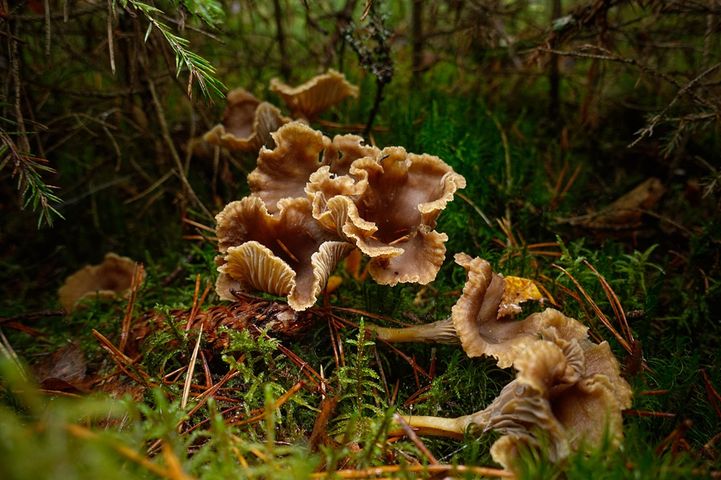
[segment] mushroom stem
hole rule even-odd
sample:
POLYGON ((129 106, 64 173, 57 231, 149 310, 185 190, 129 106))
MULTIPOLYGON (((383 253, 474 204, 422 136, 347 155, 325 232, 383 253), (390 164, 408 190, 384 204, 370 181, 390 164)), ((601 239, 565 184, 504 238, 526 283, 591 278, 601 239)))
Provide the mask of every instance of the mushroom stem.
POLYGON ((377 339, 389 342, 400 343, 417 342, 458 344, 459 340, 451 318, 427 324, 400 328, 390 328, 369 324, 365 327, 375 333, 377 339))
POLYGON ((490 416, 487 409, 473 414, 452 418, 429 416, 402 416, 402 419, 418 434, 424 436, 434 436, 450 438, 462 440, 468 428, 472 426, 474 431, 484 431, 489 425, 490 416))

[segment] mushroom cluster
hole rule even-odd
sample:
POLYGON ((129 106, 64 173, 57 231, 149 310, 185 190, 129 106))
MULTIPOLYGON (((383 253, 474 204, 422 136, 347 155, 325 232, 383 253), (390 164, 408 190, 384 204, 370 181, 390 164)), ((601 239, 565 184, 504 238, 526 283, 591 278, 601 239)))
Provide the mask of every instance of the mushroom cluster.
MULTIPOLYGON (((280 110, 269 102, 261 101, 244 89, 239 88, 230 91, 227 95, 227 104, 221 122, 202 136, 205 142, 234 151, 254 153, 264 146, 270 148, 274 147, 271 133, 293 120, 283 115, 280 110)), ((271 80, 270 89, 281 97, 295 119, 307 122, 315 119, 320 114, 350 96, 356 97, 359 89, 347 81, 343 74, 331 69, 326 73, 319 75, 296 87, 291 87, 276 79, 271 80)))
POLYGON ((455 418, 415 416, 404 417, 405 421, 422 434, 462 438, 468 432, 476 434, 494 430, 504 434, 491 448, 492 458, 512 470, 520 445, 544 445, 552 462, 563 459, 573 450, 588 445, 598 445, 605 437, 617 445, 622 437, 621 411, 631 405, 631 388, 621 376, 619 365, 607 342, 596 344, 589 339, 586 326, 551 307, 520 320, 513 318, 521 311, 516 303, 528 299, 536 299, 540 296, 523 284, 520 295, 518 285, 493 272, 488 261, 461 253, 456 255, 456 262, 467 270, 467 281, 449 319, 425 325, 397 329, 369 326, 381 340, 393 342, 426 342, 459 343, 469 357, 488 356, 495 358, 499 367, 515 367, 516 377, 487 408, 473 414, 455 418))
POLYGON ((556 462, 567 457, 570 451, 585 446, 600 445, 605 438, 617 446, 622 438, 622 409, 630 407, 631 395, 630 387, 620 376, 618 364, 607 343, 596 344, 586 341, 566 341, 551 334, 518 351, 514 365, 517 371, 516 378, 502 389, 498 397, 486 408, 470 415, 454 418, 408 416, 403 419, 421 434, 462 438, 466 433, 477 434, 494 429, 503 435, 491 448, 492 457, 506 468, 513 469, 520 449, 524 446, 543 445, 550 460, 556 462))
POLYGON ((294 121, 284 125, 271 134, 275 148, 261 147, 256 167, 248 176, 251 196, 230 203, 216 216, 219 245, 217 292, 222 299, 234 300, 233 290, 258 290, 278 295, 287 295, 290 306, 299 312, 313 305, 337 263, 355 247, 370 257, 370 273, 378 283, 394 285, 400 282, 427 283, 434 279, 444 259, 446 235, 435 231, 436 220, 457 189, 465 187, 465 179, 438 157, 410 154, 400 147, 377 148, 363 144, 362 138, 354 135, 338 135, 332 140, 302 122, 294 121))
MULTIPOLYGON (((379 148, 364 144, 361 136, 338 135, 331 139, 307 125, 324 110, 358 91, 339 73, 332 70, 294 88, 274 79, 269 87, 282 98, 296 121, 282 115, 278 109, 241 89, 230 92, 223 122, 203 137, 209 142, 232 150, 259 151, 255 169, 247 176, 251 195, 228 204, 216 217, 219 244, 217 292, 221 299, 233 301, 239 291, 257 290, 287 297, 289 306, 297 312, 314 305, 338 262, 353 250, 367 256, 370 276, 379 284, 428 283, 434 279, 445 259, 447 235, 435 230, 438 218, 458 189, 465 187, 465 179, 437 156, 409 153, 402 147, 379 148)), ((422 434, 462 438, 466 433, 479 434, 492 429, 502 434, 490 451, 495 460, 512 470, 521 446, 546 446, 550 460, 563 460, 570 451, 608 439, 617 445, 622 437, 621 410, 630 406, 631 391, 608 344, 591 342, 585 325, 552 308, 518 319, 524 301, 543 299, 532 281, 495 273, 487 261, 458 252, 454 260, 466 270, 467 280, 448 320, 400 329, 368 325, 378 339, 390 342, 434 342, 459 344, 469 357, 493 357, 500 368, 514 367, 516 376, 490 405, 478 412, 457 418, 406 416, 403 420, 422 434)))

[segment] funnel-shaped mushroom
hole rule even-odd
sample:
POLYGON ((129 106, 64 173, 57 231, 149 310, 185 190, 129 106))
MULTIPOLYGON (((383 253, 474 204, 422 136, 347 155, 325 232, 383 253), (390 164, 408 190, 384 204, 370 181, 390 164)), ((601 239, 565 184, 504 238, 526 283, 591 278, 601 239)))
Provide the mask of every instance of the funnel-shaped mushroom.
MULTIPOLYGON (((352 179, 344 176, 348 171, 352 162, 361 157, 377 157, 380 150, 375 147, 363 145, 363 138, 353 135, 338 135, 331 141, 320 132, 300 122, 291 122, 272 134, 276 145, 273 149, 262 148, 257 161, 257 167, 248 175, 248 182, 252 193, 262 199, 271 213, 278 212, 278 202, 284 198, 306 198, 306 185, 319 168, 334 178, 338 177, 338 181, 349 185, 355 183, 352 179)), ((354 190, 344 187, 333 189, 334 194, 345 194, 354 190)))
POLYGON ((349 243, 340 241, 321 227, 312 217, 310 201, 306 198, 286 199, 279 202, 277 215, 271 215, 260 197, 250 196, 239 201, 231 202, 216 217, 221 256, 219 269, 220 275, 216 284, 216 291, 223 300, 235 300, 231 290, 258 290, 277 295, 287 295, 289 304, 296 311, 304 310, 313 305, 337 263, 353 247, 349 243))
POLYGON ((270 90, 280 95, 292 113, 294 117, 310 120, 314 119, 321 113, 349 96, 357 97, 359 88, 347 82, 343 73, 330 69, 327 73, 319 75, 296 87, 290 87, 278 79, 271 79, 270 90))
POLYGON ((271 134, 284 124, 290 122, 289 118, 283 116, 277 108, 266 102, 261 102, 244 89, 235 89, 227 94, 227 104, 221 124, 217 125, 203 136, 204 141, 235 151, 257 152, 263 146, 273 147, 273 141, 271 134))
POLYGON ((554 329, 562 339, 587 339, 587 329, 577 321, 567 317, 560 312, 550 308, 540 313, 535 313, 520 321, 500 315, 499 308, 502 304, 506 285, 503 277, 492 272, 490 264, 483 259, 471 257, 461 252, 455 256, 456 262, 467 270, 467 279, 461 296, 452 309, 451 318, 433 323, 403 328, 385 328, 369 324, 368 328, 376 332, 378 339, 391 342, 421 342, 460 343, 469 357, 492 356, 496 358, 499 366, 505 368, 512 365, 519 349, 529 342, 534 341, 548 329, 554 329))
POLYGON ((305 198, 306 194, 304 190, 310 176, 314 172, 321 166, 321 153, 330 140, 321 133, 300 122, 292 122, 285 125, 272 135, 276 145, 272 150, 265 148, 261 149, 257 162, 257 166, 248 176, 248 182, 252 194, 262 199, 270 213, 276 213, 279 209, 279 200, 286 198, 305 198))
POLYGON ((400 282, 413 282, 425 284, 434 279, 444 259, 446 235, 433 230, 441 212, 452 199, 456 190, 465 187, 465 179, 436 156, 408 154, 402 147, 387 147, 380 152, 380 159, 369 156, 354 160, 349 169, 349 174, 339 177, 328 170, 321 169, 312 176, 306 191, 313 196, 314 216, 327 228, 337 230, 340 235, 356 245, 363 253, 371 257, 369 268, 372 277, 380 284, 395 285, 400 282))
POLYGON ((138 272, 140 282, 145 277, 142 265, 138 264, 130 258, 121 256, 114 253, 108 253, 101 264, 84 267, 68 277, 58 292, 60 303, 67 312, 73 311, 82 299, 91 297, 112 298, 124 293, 132 286, 134 272, 138 272))
POLYGON ((550 460, 558 461, 566 457, 570 451, 585 445, 590 446, 599 445, 606 435, 617 445, 622 438, 622 409, 629 407, 631 402, 630 387, 620 376, 618 363, 605 342, 599 345, 588 342, 584 350, 576 339, 560 344, 547 340, 537 340, 519 352, 515 364, 517 376, 486 409, 470 415, 454 418, 416 416, 404 417, 405 421, 421 434, 462 438, 466 432, 479 434, 492 429, 505 434, 491 448, 492 457, 507 468, 513 468, 520 444, 543 445, 550 460))

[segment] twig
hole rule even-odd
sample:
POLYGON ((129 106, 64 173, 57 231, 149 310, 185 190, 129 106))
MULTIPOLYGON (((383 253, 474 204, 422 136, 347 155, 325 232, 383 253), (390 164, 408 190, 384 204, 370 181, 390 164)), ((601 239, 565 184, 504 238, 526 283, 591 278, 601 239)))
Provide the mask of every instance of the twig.
POLYGON ((559 265, 553 264, 552 267, 557 269, 564 273, 574 284, 596 314, 599 319, 613 335, 619 343, 629 354, 632 353, 632 349, 630 345, 622 335, 618 332, 605 315, 579 282, 565 269, 559 265))
POLYGON ((618 297, 606 280, 596 269, 591 263, 584 259, 583 262, 595 275, 598 279, 621 326, 622 332, 624 333, 629 344, 633 344, 635 341, 632 331, 628 323, 626 315, 622 305, 618 297))
POLYGON ((109 341, 106 337, 93 328, 92 333, 100 343, 102 348, 106 350, 119 368, 129 377, 148 388, 152 385, 148 382, 148 374, 139 369, 134 365, 134 361, 122 352, 109 341), (137 371, 137 375, 130 370, 131 366, 137 371))
POLYGON ((280 71, 282 76, 286 81, 290 78, 291 70, 286 49, 286 41, 283 23, 283 14, 280 3, 280 0, 273 0, 274 15, 276 30, 276 40, 280 57, 280 71))
POLYGON ((29 377, 27 372, 20 361, 16 353, 2 331, 0 329, 0 357, 4 357, 14 363, 18 371, 24 380, 28 380, 29 377))
POLYGON ((114 45, 113 34, 113 24, 114 2, 113 0, 107 0, 108 7, 107 16, 107 32, 109 55, 110 65, 112 74, 115 75, 116 70, 115 61, 114 45))
POLYGON ((316 479, 321 479, 339 477, 345 479, 362 479, 378 477, 383 475, 406 472, 411 473, 447 474, 453 476, 477 475, 483 477, 506 478, 514 478, 513 473, 505 470, 485 467, 458 465, 439 464, 437 465, 386 465, 364 469, 352 469, 321 472, 311 474, 311 478, 316 479))
POLYGON ((404 433, 416 446, 421 452, 427 458, 430 463, 434 465, 438 465, 438 461, 432 454, 418 436, 408 424, 401 416, 394 412, 393 418, 396 423, 400 425, 404 433))
POLYGON ((488 226, 492 229, 494 228, 492 223, 484 212, 464 194, 456 191, 456 195, 470 205, 479 215, 488 226))
POLYGON ((124 317, 122 323, 120 341, 118 349, 122 352, 124 352, 128 340, 132 318, 132 314, 138 291, 144 277, 144 268, 142 264, 135 263, 131 280, 130 293, 124 317))
POLYGON ((239 426, 257 422, 262 420, 268 416, 268 414, 278 409, 292 398, 306 383, 302 381, 300 381, 295 384, 287 391, 267 408, 263 410, 260 414, 238 421, 230 421, 229 424, 239 426))
MULTIPOLYGON (((192 417, 207 401, 211 397, 226 383, 230 380, 238 376, 240 372, 231 368, 221 380, 216 384, 212 386, 202 393, 200 400, 187 414, 187 418, 192 417)), ((182 433, 189 433, 196 429, 211 419, 207 418, 204 420, 194 425, 189 429, 182 433)), ((182 419, 177 425, 178 429, 182 425, 183 421, 182 419)))
POLYGON ((510 225, 511 219, 511 213, 510 206, 508 202, 513 186, 512 169, 509 142, 505 130, 498 119, 496 117, 489 109, 486 109, 486 114, 493 122, 499 133, 504 151, 505 179, 507 200, 505 208, 505 217, 510 225))
POLYGON ((152 79, 147 76, 148 85, 161 129, 162 137, 169 149, 176 166, 176 173, 179 177, 184 188, 186 194, 188 194, 195 203, 209 218, 213 218, 212 214, 198 198, 184 173, 184 170, 181 159, 170 135, 162 106, 160 102, 152 79))
POLYGON ((45 29, 45 42, 46 40, 45 49, 45 55, 50 57, 51 39, 52 34, 51 30, 50 9, 49 0, 44 0, 45 29))
MULTIPOLYGON (((168 470, 152 462, 152 461, 126 445, 108 441, 107 443, 118 453, 122 456, 138 464, 150 472, 162 478, 175 479, 168 471, 168 470)), ((104 440, 104 437, 82 426, 74 424, 69 424, 64 427, 69 433, 77 438, 95 441, 104 440)))
POLYGON ((194 372, 202 336, 204 326, 202 321, 198 333, 197 340, 187 369, 183 392, 180 405, 181 409, 185 409, 187 402, 189 396, 192 379, 194 372))
POLYGON ((65 312, 62 310, 45 310, 43 311, 24 313, 8 317, 0 317, 0 325, 13 322, 17 322, 23 320, 33 320, 39 318, 61 316, 65 315, 65 312))
MULTIPOLYGON (((653 129, 663 120, 670 109, 675 105, 677 101, 693 87, 703 78, 721 67, 721 63, 718 63, 708 68, 695 77, 679 90, 669 104, 666 105, 662 111, 652 117, 651 121, 647 126, 636 132, 637 138, 627 146, 630 148, 636 145, 645 137, 650 137, 653 133, 653 129)), ((702 100, 702 104, 708 105, 708 101, 702 100)), ((691 95, 696 98, 695 94, 691 95)))
POLYGON ((363 136, 367 139, 372 129, 375 118, 380 108, 380 105, 383 99, 383 93, 385 86, 388 83, 379 77, 376 77, 376 88, 373 106, 372 107, 367 121, 365 127, 363 131, 363 136))

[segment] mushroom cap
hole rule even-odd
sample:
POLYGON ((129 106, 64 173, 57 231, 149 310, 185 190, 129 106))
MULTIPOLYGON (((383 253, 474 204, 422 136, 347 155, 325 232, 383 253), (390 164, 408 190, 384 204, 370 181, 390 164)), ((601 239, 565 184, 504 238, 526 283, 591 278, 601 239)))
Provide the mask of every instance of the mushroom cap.
POLYGON ((97 296, 103 298, 112 298, 126 291, 130 288, 136 268, 140 268, 140 280, 144 280, 144 272, 141 265, 129 258, 112 253, 107 253, 102 263, 98 265, 88 265, 66 278, 62 287, 58 290, 59 300, 65 311, 69 312, 75 309, 82 299, 97 296))
POLYGON ((313 214, 327 229, 335 229, 338 234, 352 242, 365 254, 371 257, 369 270, 375 281, 382 284, 394 285, 400 282, 427 283, 434 279, 444 259, 446 235, 433 230, 440 213, 452 199, 456 189, 465 187, 465 179, 439 158, 434 156, 409 154, 401 147, 387 147, 377 155, 366 156, 352 162, 348 175, 335 176, 330 170, 320 169, 311 179, 305 190, 313 197, 313 214))
POLYGON ((505 368, 513 365, 518 353, 529 343, 541 337, 544 332, 549 335, 553 332, 556 336, 566 340, 587 338, 587 328, 556 310, 550 308, 519 321, 499 316, 499 309, 505 292, 505 279, 501 276, 493 273, 490 264, 481 258, 473 258, 464 253, 457 253, 454 260, 467 270, 467 279, 460 298, 452 308, 451 318, 463 349, 470 358, 486 355, 496 357, 499 368, 505 368))
MULTIPOLYGON (((599 345, 589 343, 584 352, 586 371, 580 375, 573 359, 569 358, 560 346, 550 341, 538 340, 519 354, 514 366, 518 371, 515 380, 505 387, 499 396, 484 414, 490 419, 488 427, 498 430, 507 435, 496 441, 491 450, 492 458, 508 468, 513 468, 520 443, 536 444, 545 436, 543 445, 552 461, 557 461, 566 457, 571 450, 587 445, 598 445, 605 438, 610 438, 617 445, 622 438, 622 409, 630 406, 630 389, 627 383, 620 378, 618 363, 605 342, 599 345), (616 393, 619 388, 629 394, 622 398, 616 393)), ((576 338, 570 342, 580 345, 576 338)))
POLYGON ((276 144, 274 149, 262 148, 259 155, 256 168, 248 176, 248 181, 252 194, 262 199, 270 213, 276 213, 279 209, 279 201, 285 198, 306 198, 305 187, 311 174, 321 167, 320 155, 323 150, 331 141, 321 133, 300 122, 290 122, 271 134, 276 144))
POLYGON ((223 116, 222 122, 225 126, 228 132, 238 137, 248 137, 252 132, 252 124, 255 117, 255 112, 260 102, 258 99, 249 92, 241 88, 230 90, 227 95, 227 104, 223 116))
POLYGON ((228 93, 227 104, 223 117, 223 121, 205 134, 203 138, 206 142, 226 148, 233 151, 257 151, 263 146, 273 146, 273 140, 270 134, 291 120, 282 115, 279 109, 266 102, 261 102, 244 89, 235 89, 228 93))
POLYGON ((291 87, 276 78, 272 79, 270 83, 270 90, 280 95, 283 100, 293 114, 311 120, 324 111, 340 102, 348 96, 357 97, 359 88, 348 82, 343 74, 330 68, 327 73, 319 75, 296 87, 291 87))
POLYGON ((353 248, 350 243, 339 241, 312 218, 310 201, 306 198, 293 198, 279 201, 277 215, 271 215, 262 200, 256 196, 250 196, 229 204, 216 217, 222 259, 218 268, 220 275, 216 283, 216 291, 223 300, 235 300, 231 290, 258 290, 278 295, 287 295, 289 304, 296 311, 304 310, 313 305, 336 265, 353 248))
POLYGON ((336 135, 325 150, 323 158, 323 163, 332 167, 331 170, 336 176, 347 176, 350 172, 350 168, 353 162, 361 158, 368 157, 376 159, 380 158, 380 149, 371 145, 365 145, 363 137, 351 134, 336 135))

